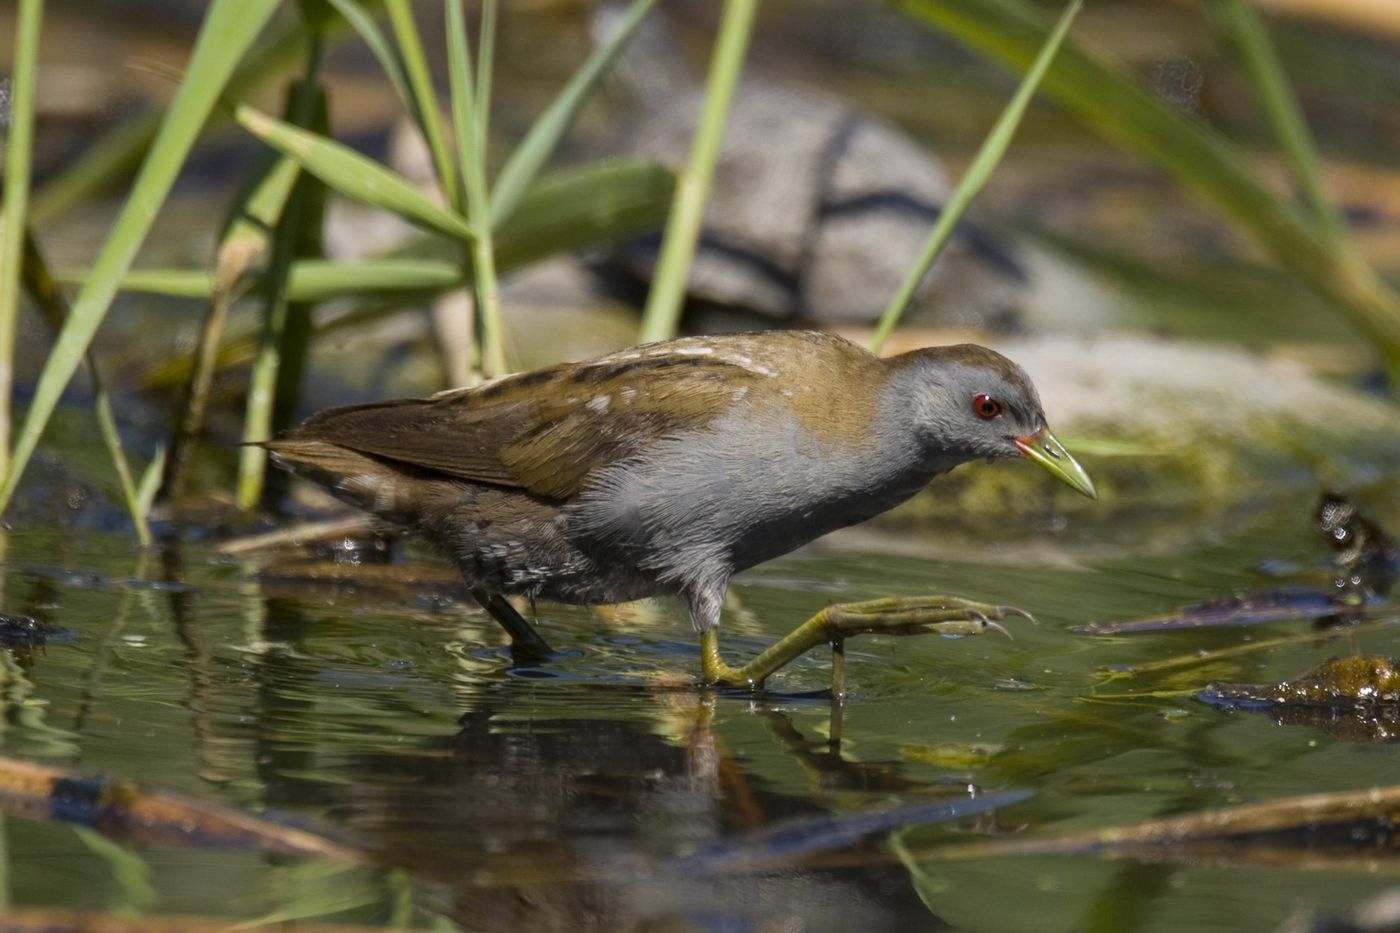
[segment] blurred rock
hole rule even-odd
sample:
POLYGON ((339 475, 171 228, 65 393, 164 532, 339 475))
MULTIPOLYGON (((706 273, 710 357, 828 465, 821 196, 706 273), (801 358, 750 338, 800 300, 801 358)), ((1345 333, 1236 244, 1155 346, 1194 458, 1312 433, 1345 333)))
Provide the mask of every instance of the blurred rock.
MULTIPOLYGON (((690 278, 690 296, 710 303, 751 309, 785 321, 874 322, 915 261, 952 188, 943 168, 893 127, 863 114, 848 102, 803 86, 753 77, 742 81, 732 108, 699 249, 690 278)), ((941 325, 1015 330, 1028 271, 1012 246, 965 222, 916 294, 913 315, 934 316, 941 325)), ((646 107, 621 148, 678 167, 685 163, 704 98, 704 89, 695 86, 658 106, 646 107)), ((627 245, 617 257, 622 266, 641 279, 651 276, 660 237, 649 237, 627 245)))
MULTIPOLYGON (((688 288, 693 310, 717 307, 755 312, 770 321, 808 324, 871 323, 877 320, 917 258, 953 187, 936 155, 850 99, 764 69, 763 61, 750 61, 735 93, 688 288)), ((1055 261, 1041 255, 1033 264, 1021 244, 966 217, 916 292, 907 318, 942 327, 969 327, 1011 334, 1026 329, 1041 270, 1055 261)), ((643 23, 618 64, 615 84, 623 88, 628 101, 618 108, 622 132, 599 146, 607 153, 648 156, 678 169, 686 164, 706 94, 704 82, 688 68, 677 36, 664 16, 656 14, 643 23)), ((649 281, 658 257, 660 233, 628 243, 609 258, 606 269, 640 284, 649 281)), ((1048 305, 1079 310, 1077 325, 1093 310, 1092 326, 1109 321, 1108 304, 1086 301, 1048 305)), ((612 33, 621 6, 601 4, 594 26, 595 42, 612 33)), ((729 329, 755 326, 753 321, 726 322, 690 319, 691 329, 729 329)))

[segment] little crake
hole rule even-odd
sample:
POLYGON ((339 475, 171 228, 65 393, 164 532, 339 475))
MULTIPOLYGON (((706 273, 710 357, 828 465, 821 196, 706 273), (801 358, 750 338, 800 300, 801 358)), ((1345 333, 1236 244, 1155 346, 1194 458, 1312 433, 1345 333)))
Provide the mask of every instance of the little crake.
POLYGON ((719 658, 717 633, 724 596, 731 575, 794 549, 834 529, 864 521, 908 499, 934 477, 971 460, 1026 456, 1087 496, 1096 495, 1089 477, 1048 430, 1035 388, 1020 367, 991 350, 973 345, 928 348, 882 360, 841 338, 817 332, 785 331, 674 340, 514 375, 438 395, 330 409, 311 417, 292 437, 267 444, 280 464, 325 485, 346 501, 425 535, 453 559, 475 594, 518 642, 537 637, 500 596, 513 594, 577 604, 613 603, 661 595, 682 596, 701 639, 706 681, 754 685, 812 646, 866 631, 979 633, 1011 609, 943 597, 830 607, 744 667, 730 667, 719 658))

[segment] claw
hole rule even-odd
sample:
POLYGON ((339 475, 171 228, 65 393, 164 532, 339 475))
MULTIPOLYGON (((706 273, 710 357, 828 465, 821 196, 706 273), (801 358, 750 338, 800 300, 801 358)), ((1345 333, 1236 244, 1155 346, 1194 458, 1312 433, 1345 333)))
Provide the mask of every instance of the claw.
POLYGON ((1010 631, 998 623, 994 621, 984 619, 985 627, 996 631, 1002 634, 1010 640, 1014 641, 1014 637, 1010 631))
POLYGON ((968 607, 965 611, 966 616, 969 620, 979 622, 985 627, 990 626, 994 624, 987 615, 979 610, 968 607))
POLYGON ((1033 623, 1036 621, 1034 616, 1027 611, 1015 606, 998 606, 997 611, 1004 617, 1007 615, 1016 615, 1024 618, 1033 623))

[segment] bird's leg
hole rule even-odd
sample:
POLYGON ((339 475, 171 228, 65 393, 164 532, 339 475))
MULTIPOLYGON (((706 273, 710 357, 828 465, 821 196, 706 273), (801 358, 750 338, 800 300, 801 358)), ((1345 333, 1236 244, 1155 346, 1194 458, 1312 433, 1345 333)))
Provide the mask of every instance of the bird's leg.
POLYGON ((504 628, 511 640, 512 653, 534 658, 545 657, 553 653, 549 645, 504 597, 481 589, 472 589, 472 595, 487 613, 504 628))
MULTIPOLYGON (((1015 615, 1031 618, 1025 611, 1012 607, 983 603, 947 596, 888 598, 857 603, 832 605, 818 612, 795 630, 741 667, 732 667, 724 662, 719 652, 717 629, 711 628, 701 632, 702 674, 707 683, 759 688, 770 675, 809 650, 823 644, 841 646, 848 637, 868 633, 895 635, 939 634, 944 635, 978 635, 990 629, 1010 635, 996 620, 1015 615)), ((839 660, 834 667, 833 695, 845 696, 844 665, 839 660)))
POLYGON ((832 700, 829 717, 828 742, 830 753, 838 755, 843 734, 844 708, 846 697, 845 664, 845 639, 838 639, 831 642, 832 652, 831 690, 832 700))

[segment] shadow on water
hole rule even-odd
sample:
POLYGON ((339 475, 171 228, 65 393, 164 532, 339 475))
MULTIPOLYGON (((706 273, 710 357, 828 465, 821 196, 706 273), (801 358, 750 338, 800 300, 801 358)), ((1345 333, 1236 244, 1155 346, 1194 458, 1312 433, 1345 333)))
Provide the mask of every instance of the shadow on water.
POLYGON ((929 921, 898 865, 834 869, 785 868, 752 874, 667 871, 674 855, 770 822, 824 812, 814 801, 778 791, 747 772, 712 731, 698 724, 687 736, 658 736, 639 721, 536 717, 510 724, 531 705, 522 688, 512 685, 496 704, 465 715, 456 734, 420 743, 409 755, 366 752, 341 761, 336 787, 284 776, 268 783, 269 795, 317 800, 336 821, 388 848, 391 858, 428 882, 444 913, 467 929, 630 929, 677 923, 700 928, 746 928, 798 922, 808 929, 897 928, 929 921))
MULTIPOLYGON (((335 755, 333 765, 322 757, 326 749, 308 738, 321 730, 314 696, 324 685, 323 672, 292 651, 269 654, 259 666, 257 760, 268 803, 289 810, 312 808, 424 882, 440 912, 467 929, 590 929, 716 928, 893 929, 931 922, 901 867, 884 858, 856 867, 808 868, 780 855, 757 872, 728 869, 711 849, 745 833, 828 813, 821 796, 837 791, 858 792, 877 802, 898 794, 956 803, 970 800, 966 784, 919 782, 903 775, 899 763, 848 760, 834 741, 802 734, 785 707, 796 705, 825 713, 827 706, 804 697, 741 700, 748 714, 763 723, 774 748, 811 779, 795 794, 746 767, 714 727, 717 705, 737 702, 709 691, 649 686, 640 681, 601 683, 574 676, 521 677, 522 670, 503 664, 494 683, 469 686, 471 708, 448 733, 335 755)), ((285 600, 268 601, 265 629, 270 640, 296 646, 313 622, 285 600)))
POLYGON ((304 573, 294 561, 226 559, 195 543, 139 556, 120 538, 68 532, 11 535, 3 611, 29 620, 3 651, 3 753, 89 774, 102 773, 243 811, 272 811, 332 829, 375 855, 375 868, 149 842, 112 846, 59 823, 3 820, 9 898, 18 906, 264 919, 294 916, 379 925, 455 925, 465 929, 1182 929, 1271 929, 1299 910, 1339 915, 1395 882, 1390 845, 1309 863, 1306 838, 1267 865, 1242 857, 1207 860, 1184 849, 1166 859, 1015 848, 1087 831, 1271 800, 1395 783, 1385 745, 1340 739, 1314 720, 1261 717, 1200 702, 1208 683, 1282 684, 1330 656, 1395 655, 1389 603, 1372 601, 1359 623, 1320 629, 1282 612, 1250 624, 1083 636, 1075 626, 1174 613, 1181 606, 1266 591, 1275 582, 1253 568, 1288 563, 1295 575, 1327 581, 1327 553, 1305 515, 1280 512, 1228 538, 1142 559, 1089 557, 1046 565, 915 559, 817 547, 742 579, 726 616, 726 652, 751 653, 828 601, 951 590, 1034 609, 1040 622, 1015 624, 1016 639, 855 639, 847 647, 852 694, 838 739, 823 688, 829 657, 806 657, 760 697, 692 689, 697 649, 674 606, 644 606, 604 616, 571 607, 541 606, 540 628, 559 653, 546 664, 515 665, 494 623, 469 608, 451 576, 405 562, 304 573), (946 821, 938 807, 973 799, 1001 806, 946 821), (976 844, 1004 846, 954 861, 936 853, 976 844), (1034 792, 1020 803, 996 794, 1015 788, 1034 792))

